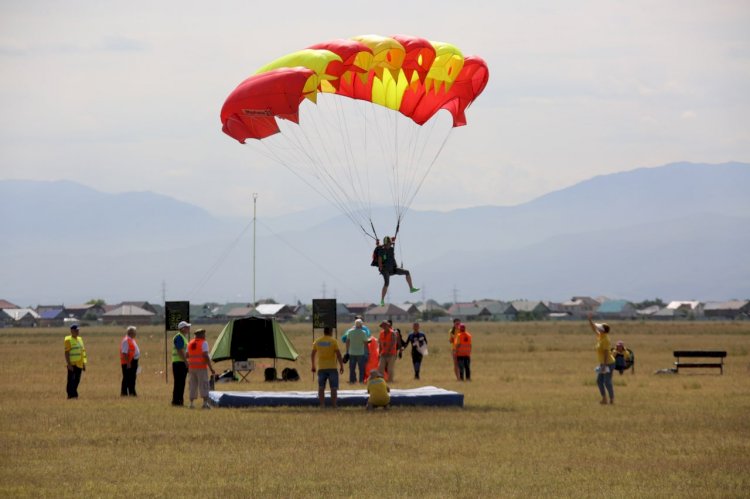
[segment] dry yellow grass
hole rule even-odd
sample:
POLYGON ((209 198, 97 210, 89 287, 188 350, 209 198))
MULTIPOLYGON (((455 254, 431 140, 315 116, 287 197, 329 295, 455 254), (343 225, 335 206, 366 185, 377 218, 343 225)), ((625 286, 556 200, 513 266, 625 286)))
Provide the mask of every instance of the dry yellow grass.
MULTIPOLYGON (((618 497, 746 497, 750 486, 750 323, 614 323, 612 339, 623 339, 637 354, 636 374, 615 375, 616 406, 600 406, 594 379, 594 339, 583 323, 474 324, 473 382, 461 384, 453 379, 448 350, 446 324, 424 324, 431 346, 420 383, 463 391, 466 408, 395 408, 389 412, 345 408, 337 411, 297 408, 187 410, 170 407, 171 386, 163 380, 163 332, 156 328, 139 328, 143 371, 138 380, 138 399, 120 399, 117 350, 122 328, 83 328, 90 363, 81 385, 79 401, 66 401, 62 345, 65 329, 0 329, 0 459, 0 496, 65 496, 352 497, 538 497, 547 496, 588 497, 608 495, 618 497), (672 349, 722 348, 729 352, 723 377, 709 370, 660 376, 652 372, 672 365, 672 349)), ((296 366, 303 378, 299 383, 263 383, 258 372, 241 388, 314 390, 309 370, 310 326, 284 326, 302 355, 296 366)), ((411 365, 406 356, 398 365, 399 387, 420 386, 411 379, 411 365)), ((213 342, 221 328, 212 325, 207 338, 213 342)))

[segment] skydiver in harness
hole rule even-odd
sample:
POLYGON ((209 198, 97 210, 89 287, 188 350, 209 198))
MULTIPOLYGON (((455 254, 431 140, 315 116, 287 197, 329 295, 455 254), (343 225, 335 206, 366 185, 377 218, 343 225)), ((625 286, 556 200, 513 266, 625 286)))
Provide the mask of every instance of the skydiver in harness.
POLYGON ((379 245, 377 239, 375 252, 377 260, 377 264, 379 271, 383 277, 384 283, 381 294, 381 306, 385 306, 385 298, 389 285, 390 275, 404 275, 412 294, 420 290, 413 286, 411 276, 409 270, 404 269, 397 266, 395 257, 393 244, 395 243, 395 237, 386 236, 383 240, 383 245, 379 245))

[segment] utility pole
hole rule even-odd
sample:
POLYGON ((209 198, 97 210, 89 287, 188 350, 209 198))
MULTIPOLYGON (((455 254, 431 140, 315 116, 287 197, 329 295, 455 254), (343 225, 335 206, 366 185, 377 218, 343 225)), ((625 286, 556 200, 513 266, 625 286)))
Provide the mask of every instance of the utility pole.
POLYGON ((258 193, 253 193, 253 257, 253 294, 252 292, 253 301, 252 306, 255 307, 257 302, 256 301, 256 242, 257 210, 256 212, 258 193))
POLYGON ((458 290, 454 284, 452 292, 453 292, 453 301, 454 305, 457 304, 458 290))

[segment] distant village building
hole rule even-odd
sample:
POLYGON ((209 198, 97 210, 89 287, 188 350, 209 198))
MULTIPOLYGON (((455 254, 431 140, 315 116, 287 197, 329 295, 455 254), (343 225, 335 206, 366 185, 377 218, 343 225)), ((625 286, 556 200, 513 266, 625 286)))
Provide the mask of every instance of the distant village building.
POLYGON ((20 307, 6 300, 2 299, 0 299, 0 310, 5 309, 16 309, 20 308, 20 307))
POLYGON ((729 300, 731 301, 719 302, 707 302, 704 306, 704 314, 706 318, 717 319, 750 319, 750 301, 746 300, 729 300))
POLYGON ((230 309, 226 313, 226 319, 235 319, 247 317, 251 316, 255 309, 254 307, 250 306, 236 306, 230 309))
POLYGON ((675 316, 690 319, 699 319, 704 317, 704 304, 699 301, 672 301, 667 305, 666 309, 675 311, 675 316))
POLYGON ((404 303, 402 304, 394 304, 399 308, 405 311, 409 322, 419 321, 421 315, 419 309, 417 305, 409 303, 404 303))
POLYGON ((37 312, 39 315, 39 319, 38 323, 40 327, 59 327, 64 325, 64 319, 68 317, 65 310, 61 305, 57 308, 52 308, 38 307, 37 312))
POLYGON ((428 321, 441 319, 448 320, 448 315, 447 310, 434 300, 428 300, 424 303, 422 303, 417 306, 419 313, 420 320, 428 321))
POLYGON ((658 305, 652 305, 645 308, 636 310, 636 316, 643 318, 648 318, 659 312, 662 308, 658 305))
POLYGON ((600 304, 595 313, 599 318, 622 319, 631 319, 637 316, 635 308, 632 303, 625 300, 609 300, 600 304))
POLYGON ((122 305, 102 315, 102 323, 108 325, 147 325, 155 323, 157 319, 155 313, 141 308, 135 305, 122 305))
POLYGON ((370 309, 376 306, 374 303, 358 302, 360 303, 345 303, 346 307, 352 314, 364 317, 365 313, 370 309))
POLYGON ((571 299, 560 304, 561 311, 568 313, 572 318, 586 318, 589 313, 593 313, 599 306, 600 302, 591 297, 583 296, 573 296, 571 299))
POLYGON ((453 319, 459 319, 463 322, 478 321, 489 321, 491 317, 490 311, 472 302, 473 303, 457 303, 451 306, 448 310, 448 315, 453 319))
POLYGON ((293 318, 295 314, 293 309, 287 305, 283 304, 260 304, 255 307, 255 315, 267 318, 272 318, 281 321, 287 321, 293 318))
POLYGON ((39 316, 33 309, 27 308, 17 308, 15 309, 2 309, 0 312, 0 322, 3 326, 24 327, 36 327, 38 324, 39 316))
POLYGON ((132 305, 145 310, 152 312, 153 314, 158 315, 159 313, 160 306, 156 306, 151 304, 147 301, 123 301, 119 306, 132 305))
POLYGON ((64 307, 67 314, 68 318, 74 318, 80 321, 95 321, 103 317, 105 313, 105 309, 102 305, 94 304, 82 304, 80 305, 73 305, 64 307))
POLYGON ((365 322, 369 323, 371 331, 376 330, 379 323, 385 320, 391 320, 394 322, 408 322, 409 318, 406 311, 393 304, 386 304, 388 305, 373 307, 367 311, 364 317, 365 322))
POLYGON ((490 312, 487 320, 494 321, 512 321, 517 319, 517 311, 512 303, 495 300, 481 300, 474 303, 490 312))
POLYGON ((537 320, 541 320, 546 318, 550 312, 549 308, 543 301, 523 300, 513 300, 511 303, 517 312, 519 318, 526 316, 537 320))

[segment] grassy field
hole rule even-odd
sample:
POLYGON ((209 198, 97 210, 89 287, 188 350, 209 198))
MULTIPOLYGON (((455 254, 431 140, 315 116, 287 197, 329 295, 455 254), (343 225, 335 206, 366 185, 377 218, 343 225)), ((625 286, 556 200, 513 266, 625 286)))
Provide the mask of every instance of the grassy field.
MULTIPOLYGON (((142 356, 137 399, 119 398, 120 371, 117 351, 124 328, 82 328, 90 364, 80 385, 80 400, 66 401, 63 345, 64 329, 0 329, 0 459, 0 497, 51 496, 364 497, 549 497, 748 497, 750 480, 750 323, 614 323, 611 339, 623 339, 636 353, 636 373, 615 374, 616 405, 601 407, 595 381, 594 337, 584 322, 567 323, 469 324, 474 336, 473 382, 461 384, 453 379, 445 324, 424 324, 431 347, 418 384, 412 380, 411 362, 406 357, 397 365, 398 387, 437 386, 465 393, 465 408, 395 408, 388 412, 353 409, 278 408, 191 410, 170 407, 171 385, 164 380, 163 332, 156 328, 138 328, 142 356), (674 349, 710 349, 728 350, 724 376, 714 370, 655 376, 654 371, 672 366, 674 349)), ((259 372, 242 388, 262 390, 315 390, 309 371, 310 326, 284 326, 302 356, 295 366, 303 377, 297 383, 264 383, 259 372)), ((210 326, 207 339, 212 343, 222 327, 210 326)))

